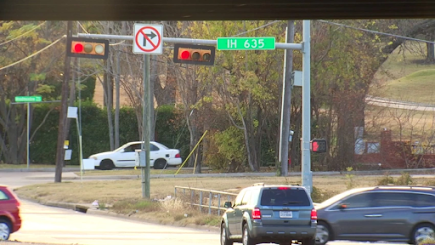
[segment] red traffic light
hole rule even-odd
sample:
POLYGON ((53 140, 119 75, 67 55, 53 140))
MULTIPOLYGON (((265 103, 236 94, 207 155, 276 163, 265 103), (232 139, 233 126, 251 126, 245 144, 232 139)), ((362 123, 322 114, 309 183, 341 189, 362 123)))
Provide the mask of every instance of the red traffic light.
POLYGON ((190 52, 186 50, 184 51, 182 51, 180 57, 181 59, 186 60, 190 58, 190 52))
POLYGON ((197 64, 198 65, 214 65, 215 47, 213 46, 196 45, 188 44, 174 44, 174 55, 173 62, 176 63, 197 64))
POLYGON ((81 43, 76 43, 74 46, 74 51, 77 53, 81 53, 83 51, 84 47, 81 43))
POLYGON ((109 44, 108 40, 97 39, 83 38, 73 38, 68 39, 67 44, 67 55, 71 57, 93 58, 100 59, 107 59, 109 50, 109 44))

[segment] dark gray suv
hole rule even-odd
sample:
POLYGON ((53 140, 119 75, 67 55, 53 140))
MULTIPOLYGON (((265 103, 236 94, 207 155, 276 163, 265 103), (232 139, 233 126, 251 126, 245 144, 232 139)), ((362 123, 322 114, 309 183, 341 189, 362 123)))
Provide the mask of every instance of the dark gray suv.
POLYGON ((419 244, 426 239, 435 239, 435 191, 433 187, 404 186, 381 186, 379 187, 373 187, 354 189, 335 196, 316 206, 318 217, 318 225, 316 237, 317 243, 322 245, 329 241, 336 240, 367 241, 378 241, 401 242, 419 244))
POLYGON ((231 245, 235 242, 241 242, 245 245, 251 245, 259 243, 270 242, 282 244, 289 244, 294 240, 300 241, 304 245, 315 245, 315 239, 317 220, 317 215, 310 196, 304 187, 298 186, 270 186, 261 184, 257 184, 253 186, 243 189, 238 195, 233 206, 231 202, 225 203, 226 211, 222 218, 221 231, 221 245, 231 245))

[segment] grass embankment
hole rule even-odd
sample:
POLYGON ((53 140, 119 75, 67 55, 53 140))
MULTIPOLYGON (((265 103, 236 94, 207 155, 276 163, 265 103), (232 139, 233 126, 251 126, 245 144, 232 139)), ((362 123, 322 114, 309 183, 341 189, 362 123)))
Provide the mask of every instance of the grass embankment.
POLYGON ((425 53, 426 47, 425 43, 415 42, 406 42, 406 49, 398 48, 388 57, 387 61, 383 63, 381 67, 376 74, 375 78, 377 82, 373 84, 369 93, 370 95, 399 100, 416 102, 419 103, 428 103, 435 104, 435 93, 433 89, 433 82, 435 79, 435 64, 429 64, 425 62, 426 57, 425 53))
MULTIPOLYGON (((183 199, 180 189, 177 193, 179 199, 170 199, 166 201, 155 201, 174 194, 174 186, 180 186, 200 188, 237 193, 243 188, 259 182, 267 184, 300 184, 300 177, 240 177, 236 178, 206 178, 166 179, 151 179, 151 200, 142 199, 141 180, 95 181, 52 183, 27 186, 15 190, 19 197, 42 201, 77 203, 89 205, 96 199, 99 203, 99 208, 145 220, 155 221, 165 224, 174 224, 183 226, 190 225, 201 225, 218 226, 220 219, 216 214, 210 215, 198 212, 198 208, 185 203, 181 200, 190 200, 190 192, 186 191, 186 195, 183 199)), ((422 178, 412 179, 408 176, 395 179, 388 177, 342 175, 340 176, 315 176, 313 180, 315 188, 312 195, 314 202, 320 202, 334 195, 342 192, 350 188, 368 186, 387 183, 425 185, 435 185, 422 178)), ((203 196, 208 198, 208 192, 203 196)), ((220 203, 223 205, 225 199, 220 203)))

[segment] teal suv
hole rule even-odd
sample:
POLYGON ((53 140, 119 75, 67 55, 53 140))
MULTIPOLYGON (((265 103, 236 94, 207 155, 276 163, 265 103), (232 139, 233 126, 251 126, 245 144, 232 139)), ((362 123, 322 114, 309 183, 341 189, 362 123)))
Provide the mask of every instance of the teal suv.
POLYGON ((255 185, 244 189, 238 194, 234 203, 226 202, 225 206, 227 209, 222 218, 221 229, 221 245, 231 245, 235 242, 241 242, 245 245, 251 245, 267 242, 290 245, 294 239, 305 245, 314 245, 317 225, 317 213, 313 206, 313 203, 306 189, 300 186, 272 186, 260 184, 255 185))

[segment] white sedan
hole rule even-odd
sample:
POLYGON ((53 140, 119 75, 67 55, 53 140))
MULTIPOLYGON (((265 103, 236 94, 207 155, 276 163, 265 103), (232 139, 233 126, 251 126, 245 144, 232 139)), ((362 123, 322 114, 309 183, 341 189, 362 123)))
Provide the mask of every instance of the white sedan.
MULTIPOLYGON (((124 145, 113 151, 105 152, 92 155, 88 158, 95 160, 95 167, 104 170, 110 170, 116 167, 135 167, 135 149, 141 149, 141 144, 144 142, 138 141, 135 142, 131 142, 124 145)), ((179 150, 175 149, 170 149, 162 144, 156 142, 150 141, 150 166, 156 169, 162 169, 167 167, 165 166, 173 166, 180 165, 182 161, 179 150)))

